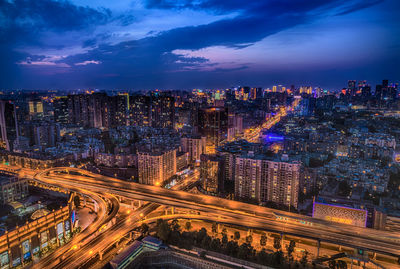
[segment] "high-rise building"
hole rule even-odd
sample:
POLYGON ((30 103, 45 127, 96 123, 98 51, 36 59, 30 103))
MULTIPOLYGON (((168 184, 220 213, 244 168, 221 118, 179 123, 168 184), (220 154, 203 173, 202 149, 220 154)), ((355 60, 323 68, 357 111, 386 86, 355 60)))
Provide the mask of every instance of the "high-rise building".
POLYGON ((138 165, 139 183, 143 184, 152 185, 159 185, 163 182, 171 177, 176 174, 176 149, 170 149, 172 150, 160 151, 138 151, 138 165))
POLYGON ((252 157, 236 157, 235 178, 235 197, 246 200, 251 200, 261 202, 261 181, 265 181, 261 177, 266 175, 261 172, 263 160, 252 157))
POLYGON ((228 126, 234 130, 234 134, 232 135, 236 136, 243 133, 243 118, 242 116, 238 114, 230 113, 228 117, 228 126))
POLYGON ((44 113, 43 104, 42 100, 38 99, 33 99, 35 100, 31 100, 28 102, 29 112, 29 118, 32 120, 41 119, 44 117, 44 113))
POLYGON ((89 127, 89 112, 88 95, 80 94, 76 95, 68 95, 68 107, 69 123, 74 124, 85 127, 89 127))
POLYGON ((227 139, 228 127, 228 108, 218 107, 213 107, 209 108, 199 109, 199 132, 201 135, 206 137, 207 146, 206 149, 207 153, 215 153, 215 148, 221 145, 223 141, 227 139))
POLYGON ((202 154, 200 158, 201 159, 200 168, 200 180, 202 187, 205 191, 210 192, 216 194, 224 190, 223 182, 224 184, 223 175, 224 170, 223 167, 223 159, 219 156, 202 154))
POLYGON ((58 123, 65 124, 69 122, 69 118, 68 101, 68 97, 66 96, 58 96, 60 97, 55 97, 53 101, 54 117, 54 121, 58 123))
POLYGON ((111 96, 109 99, 109 104, 108 106, 109 112, 111 116, 111 127, 124 126, 126 126, 128 122, 128 115, 129 99, 129 95, 127 94, 117 94, 119 95, 111 96))
POLYGON ((205 137, 193 135, 191 136, 185 136, 181 138, 181 143, 182 151, 187 152, 188 152, 189 156, 189 162, 193 162, 200 161, 200 158, 201 154, 205 154, 206 152, 206 137, 205 137))
POLYGON ((162 95, 157 92, 156 93, 152 93, 151 98, 151 126, 157 128, 174 128, 175 118, 175 101, 174 97, 167 95, 162 95))
POLYGON ((262 191, 261 196, 261 201, 264 202, 269 201, 286 206, 291 207, 297 208, 298 204, 299 179, 300 177, 300 164, 295 162, 267 161, 265 168, 267 169, 266 174, 267 181, 262 183, 261 186, 262 191))
POLYGON ((151 101, 149 96, 139 95, 133 95, 135 96, 130 96, 129 101, 129 125, 134 126, 151 126, 151 101))
POLYGON ((350 80, 349 79, 348 84, 347 90, 349 95, 354 96, 356 93, 357 88, 356 85, 356 80, 350 80))
POLYGON ((280 161, 274 161, 268 160, 263 157, 257 157, 249 155, 236 157, 235 176, 235 197, 241 199, 257 201, 259 203, 273 202, 278 204, 297 208, 298 204, 299 177, 300 175, 300 164, 296 162, 280 161))
POLYGON ((109 128, 126 125, 127 105, 127 96, 123 95, 109 96, 105 93, 94 93, 90 94, 68 95, 68 113, 69 123, 70 123, 85 127, 100 128, 109 128))
POLYGON ((18 126, 16 118, 16 114, 15 105, 10 101, 0 100, 0 136, 1 134, 0 141, 0 148, 12 151, 13 143, 17 139, 19 134, 18 131, 18 126))

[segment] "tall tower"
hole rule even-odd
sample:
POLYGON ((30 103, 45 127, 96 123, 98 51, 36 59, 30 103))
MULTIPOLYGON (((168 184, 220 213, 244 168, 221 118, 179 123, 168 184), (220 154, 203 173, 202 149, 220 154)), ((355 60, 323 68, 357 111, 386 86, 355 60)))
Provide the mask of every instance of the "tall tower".
POLYGON ((16 112, 14 104, 10 101, 0 100, 0 148, 12 151, 12 147, 13 143, 18 137, 18 126, 16 118, 16 112))

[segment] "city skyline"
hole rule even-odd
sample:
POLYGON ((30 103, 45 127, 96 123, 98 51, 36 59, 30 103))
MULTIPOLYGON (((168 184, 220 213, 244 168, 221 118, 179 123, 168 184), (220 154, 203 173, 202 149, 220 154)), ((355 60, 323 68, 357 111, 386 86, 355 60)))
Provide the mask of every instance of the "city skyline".
POLYGON ((240 2, 188 1, 173 2, 169 1, 121 1, 116 4, 105 1, 70 1, 60 2, 47 0, 34 2, 22 1, 6 1, 1 4, 2 28, 0 52, 3 56, 0 89, 61 89, 68 90, 80 88, 119 89, 157 89, 227 88, 238 85, 249 85, 265 87, 275 84, 292 85, 313 85, 332 90, 338 90, 346 86, 347 79, 366 80, 373 85, 378 84, 384 77, 397 83, 398 77, 396 66, 399 62, 399 20, 392 11, 399 8, 399 3, 393 0, 385 1, 291 1, 287 3, 274 1, 257 2, 244 6, 240 2))

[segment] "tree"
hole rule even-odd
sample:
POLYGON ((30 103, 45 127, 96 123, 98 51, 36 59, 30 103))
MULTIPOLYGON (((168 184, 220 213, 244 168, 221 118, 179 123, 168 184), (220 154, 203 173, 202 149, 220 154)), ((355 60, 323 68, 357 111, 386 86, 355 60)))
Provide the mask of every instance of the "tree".
POLYGON ((281 251, 277 251, 273 253, 272 264, 273 266, 278 267, 282 267, 280 266, 283 262, 283 252, 281 251))
POLYGON ((308 262, 308 257, 309 253, 306 249, 303 253, 303 255, 300 261, 301 265, 305 268, 308 262))
POLYGON ((226 246, 225 254, 226 253, 228 255, 233 256, 237 256, 238 251, 239 247, 237 242, 235 241, 229 241, 226 246))
POLYGON ((215 222, 213 222, 212 227, 212 232, 213 234, 217 234, 218 230, 217 232, 218 228, 218 224, 215 222))
POLYGON ((266 246, 267 241, 267 237, 265 232, 264 231, 261 235, 260 241, 260 245, 264 247, 265 246, 266 246))
POLYGON ((73 199, 75 207, 78 208, 80 207, 80 197, 76 195, 74 197, 74 201, 73 199))
POLYGON ((173 219, 175 220, 172 220, 171 224, 173 232, 174 231, 179 231, 180 229, 179 221, 177 219, 173 219))
POLYGON ((290 240, 289 245, 286 246, 286 248, 288 255, 290 261, 291 259, 292 261, 293 257, 292 255, 295 249, 296 244, 294 240, 290 240))
POLYGON ((227 235, 227 229, 225 228, 223 228, 221 234, 223 235, 227 235))
POLYGON ((328 263, 329 268, 332 269, 336 269, 336 264, 337 266, 336 260, 330 260, 328 263))
POLYGON ((226 234, 225 233, 222 237, 222 244, 225 245, 227 244, 228 240, 228 238, 226 234))
POLYGON ((267 253, 266 252, 264 248, 262 250, 257 253, 257 262, 264 265, 268 265, 270 262, 270 255, 267 253))
POLYGON ((209 249, 211 241, 211 237, 207 235, 203 238, 203 239, 201 243, 201 247, 204 248, 209 249))
POLYGON ((192 225, 190 221, 187 221, 185 225, 185 228, 188 232, 192 227, 192 225))
POLYGON ((240 238, 240 232, 239 231, 235 231, 234 234, 234 240, 238 241, 240 238))
POLYGON ((239 258, 244 260, 248 260, 252 252, 252 248, 253 249, 249 244, 245 243, 243 243, 239 248, 238 252, 238 256, 239 258))
POLYGON ((217 252, 220 250, 221 244, 220 240, 219 238, 215 238, 211 240, 210 247, 211 250, 217 252))
POLYGON ((168 239, 171 232, 170 226, 169 226, 167 222, 161 219, 160 219, 158 220, 157 221, 157 236, 162 240, 166 242, 168 239))
POLYGON ((246 237, 246 243, 250 245, 251 245, 252 241, 253 241, 253 237, 250 235, 246 237))
POLYGON ((196 237, 196 241, 199 243, 201 243, 203 240, 206 235, 207 237, 207 230, 203 227, 197 232, 196 237))
POLYGON ((149 229, 149 227, 146 223, 142 223, 141 227, 140 225, 140 230, 142 234, 146 235, 148 233, 149 229))
POLYGON ((337 265, 338 268, 341 269, 347 269, 347 263, 346 262, 342 260, 338 260, 337 265))
POLYGON ((277 250, 279 250, 281 247, 281 241, 280 237, 275 237, 274 240, 273 247, 277 250))

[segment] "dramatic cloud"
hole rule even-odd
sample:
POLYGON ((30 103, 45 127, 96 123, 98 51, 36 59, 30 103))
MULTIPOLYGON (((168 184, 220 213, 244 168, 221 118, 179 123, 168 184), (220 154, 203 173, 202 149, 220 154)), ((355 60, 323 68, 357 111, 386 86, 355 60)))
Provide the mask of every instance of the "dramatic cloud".
MULTIPOLYGON (((0 40, 4 40, 0 53, 7 56, 0 69, 9 75, 5 81, 0 74, 1 87, 32 87, 24 84, 22 79, 14 79, 23 71, 25 75, 38 83, 35 87, 50 87, 55 85, 66 88, 83 87, 127 87, 131 88, 198 87, 230 86, 236 83, 261 83, 265 86, 273 80, 272 73, 277 80, 287 75, 283 83, 289 83, 307 68, 318 83, 323 80, 330 81, 324 85, 340 85, 327 75, 327 70, 336 70, 345 63, 356 71, 346 76, 371 73, 379 58, 391 67, 400 57, 393 47, 400 42, 398 37, 388 38, 389 34, 394 34, 399 25, 397 17, 388 17, 384 12, 383 4, 393 7, 399 5, 393 0, 382 4, 380 0, 311 0, 307 1, 291 0, 250 1, 246 3, 240 0, 222 1, 213 0, 173 1, 152 0, 129 5, 124 12, 109 10, 93 3, 89 7, 75 5, 67 1, 38 0, 34 1, 22 0, 10 1, 0 0, 0 17, 1 27, 0 40), (198 17, 208 17, 200 24, 183 24, 179 16, 197 21, 198 17), (371 25, 368 17, 384 21, 381 25, 371 25), (160 18, 170 18, 167 29, 160 22, 160 18), (375 43, 368 35, 374 33, 378 38, 375 43), (140 32, 143 27, 149 30, 146 35, 140 32), (338 37, 351 38, 339 43, 338 37), (363 71, 369 63, 368 72, 363 71), (351 40, 352 35, 359 40, 351 40), (51 72, 51 68, 55 68, 57 72, 51 72), (297 63, 289 66, 284 63, 297 63), (365 55, 371 55, 369 60, 365 55)), ((344 78, 343 74, 335 71, 343 82, 351 77, 344 78)), ((377 73, 371 80, 380 79, 377 73)))
POLYGON ((86 60, 88 61, 78 62, 80 63, 75 63, 75 65, 76 65, 80 66, 78 65, 84 66, 90 64, 96 64, 96 65, 101 63, 100 61, 90 60, 86 60))

